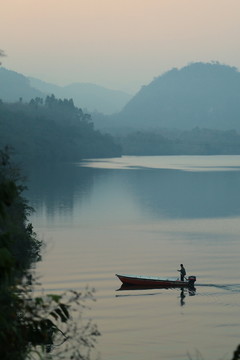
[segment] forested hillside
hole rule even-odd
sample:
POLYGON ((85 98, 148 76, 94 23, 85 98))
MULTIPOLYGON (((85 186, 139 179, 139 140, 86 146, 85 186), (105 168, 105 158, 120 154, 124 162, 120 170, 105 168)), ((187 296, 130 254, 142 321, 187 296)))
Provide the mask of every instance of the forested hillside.
POLYGON ((129 102, 119 114, 111 118, 105 120, 104 126, 126 127, 130 128, 141 129, 165 128, 172 129, 190 130, 196 127, 213 129, 226 130, 235 129, 240 131, 240 73, 235 68, 217 63, 194 63, 180 69, 173 69, 154 79, 150 84, 143 87, 129 102))
POLYGON ((59 161, 77 161, 84 158, 109 157, 121 155, 121 151, 120 146, 116 144, 110 135, 103 135, 98 131, 94 130, 90 115, 86 114, 80 109, 75 107, 72 100, 63 100, 57 99, 53 96, 47 96, 45 100, 39 97, 31 100, 28 104, 20 101, 12 104, 0 102, 0 143, 1 147, 8 145, 12 147, 20 160, 24 162, 59 161))
POLYGON ((195 128, 192 130, 172 133, 164 132, 138 131, 132 132, 127 135, 122 135, 118 137, 119 144, 121 142, 122 150, 124 155, 221 155, 240 154, 240 135, 234 130, 227 130, 229 131, 206 129, 195 128))
MULTIPOLYGON (((13 103, 0 102, 0 146, 11 145, 19 158, 24 161, 77 161, 84 158, 111 157, 126 155, 198 154, 240 154, 240 78, 240 74, 235 68, 217 63, 195 63, 180 69, 173 69, 157 78, 148 85, 143 87, 119 114, 112 116, 95 113, 90 116, 75 106, 73 100, 57 99, 54 95, 48 96, 43 100, 43 96, 38 96, 27 102, 20 98, 13 103)), ((28 81, 23 77, 11 74, 15 83, 18 78, 19 89, 23 92, 30 89, 28 81)), ((15 85, 9 83, 14 95, 15 85)), ((2 86, 0 91, 5 91, 2 86)), ((5 70, 1 69, 3 74, 5 70)))

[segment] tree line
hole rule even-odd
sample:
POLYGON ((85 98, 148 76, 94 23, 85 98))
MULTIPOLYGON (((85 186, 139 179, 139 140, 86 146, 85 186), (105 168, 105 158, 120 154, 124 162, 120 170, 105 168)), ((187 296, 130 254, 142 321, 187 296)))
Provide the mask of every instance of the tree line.
POLYGON ((86 158, 118 157, 122 155, 205 155, 228 154, 240 154, 240 134, 234 130, 222 130, 206 129, 197 127, 191 130, 182 131, 160 130, 141 130, 118 134, 117 130, 113 136, 95 129, 91 116, 75 106, 72 99, 57 99, 53 94, 44 99, 38 97, 25 104, 21 99, 15 103, 0 102, 0 146, 10 145, 14 149, 17 160, 27 163, 65 162, 79 161, 86 158))
POLYGON ((240 154, 240 134, 234 130, 227 130, 201 129, 197 127, 188 131, 162 131, 158 130, 154 131, 135 131, 128 134, 117 136, 117 141, 122 145, 122 151, 124 155, 229 155, 240 154))
POLYGON ((26 162, 67 161, 78 161, 85 158, 112 157, 121 155, 121 149, 119 145, 115 143, 113 137, 107 134, 103 134, 99 131, 95 130, 90 115, 86 114, 80 109, 75 106, 72 99, 58 99, 53 95, 45 97, 45 99, 39 98, 32 99, 29 103, 24 103, 21 98, 15 103, 10 103, 0 102, 0 142, 1 146, 9 145, 14 148, 16 154, 21 161, 26 162))

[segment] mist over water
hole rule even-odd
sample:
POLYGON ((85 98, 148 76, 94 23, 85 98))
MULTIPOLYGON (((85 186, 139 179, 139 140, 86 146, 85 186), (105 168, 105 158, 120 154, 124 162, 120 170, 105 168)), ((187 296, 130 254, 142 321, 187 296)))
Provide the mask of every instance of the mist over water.
POLYGON ((36 212, 31 216, 35 230, 48 246, 37 269, 46 292, 61 292, 67 289, 81 289, 87 285, 96 288, 96 302, 92 306, 91 315, 102 333, 98 346, 102 359, 186 359, 189 352, 195 358, 197 348, 205 359, 230 358, 239 341, 240 326, 239 311, 240 295, 239 266, 240 202, 240 156, 218 156, 158 157, 125 157, 117 159, 90 161, 79 164, 68 164, 37 170, 29 170, 29 190, 27 195, 36 212), (175 289, 165 289, 126 291, 117 291, 121 285, 114 273, 129 273, 141 275, 154 275, 177 278, 179 263, 184 263, 188 274, 197 276, 196 291, 192 293, 187 290, 175 289))

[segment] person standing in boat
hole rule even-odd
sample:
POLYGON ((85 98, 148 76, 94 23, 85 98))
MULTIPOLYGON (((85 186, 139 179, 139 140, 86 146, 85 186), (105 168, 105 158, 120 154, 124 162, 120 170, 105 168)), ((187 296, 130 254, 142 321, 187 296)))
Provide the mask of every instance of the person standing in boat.
POLYGON ((178 269, 179 273, 180 271, 181 281, 184 281, 184 277, 186 276, 186 271, 183 265, 184 264, 180 264, 180 268, 181 267, 179 271, 178 269))

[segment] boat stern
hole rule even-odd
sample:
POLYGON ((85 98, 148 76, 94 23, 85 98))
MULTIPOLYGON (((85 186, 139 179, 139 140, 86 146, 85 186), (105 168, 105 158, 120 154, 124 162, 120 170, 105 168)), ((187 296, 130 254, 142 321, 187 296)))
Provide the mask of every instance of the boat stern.
POLYGON ((190 287, 194 287, 194 284, 196 280, 196 276, 191 275, 191 276, 188 277, 188 283, 190 287))

